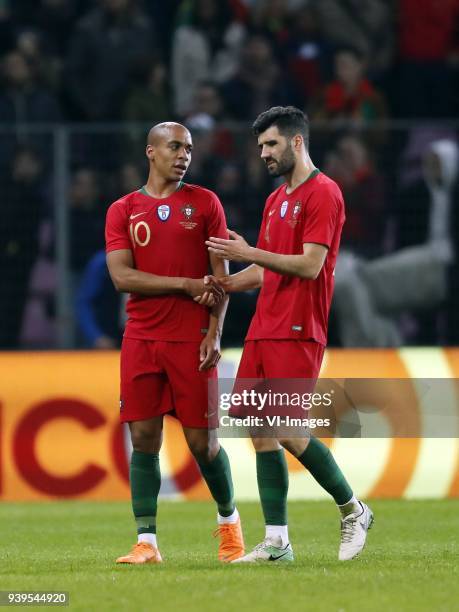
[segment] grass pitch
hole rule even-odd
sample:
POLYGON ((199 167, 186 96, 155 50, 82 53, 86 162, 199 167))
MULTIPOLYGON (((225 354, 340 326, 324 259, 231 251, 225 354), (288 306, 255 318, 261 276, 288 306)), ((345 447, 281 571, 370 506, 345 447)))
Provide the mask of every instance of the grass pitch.
MULTIPOLYGON (((338 516, 332 502, 293 502, 289 504, 290 535, 296 558, 295 563, 240 566, 220 565, 216 559, 217 543, 211 536, 215 523, 215 507, 209 503, 185 503, 159 502, 158 541, 165 562, 161 565, 131 566, 116 566, 113 561, 118 555, 126 553, 135 540, 129 503, 66 502, 44 503, 5 503, 0 506, 0 590, 65 590, 70 592, 70 610, 173 611, 296 611, 300 610, 331 611, 364 611, 459 610, 459 500, 449 501, 375 501, 370 504, 375 513, 375 524, 370 533, 367 547, 360 558, 348 563, 337 562, 338 536, 338 516)), ((263 537, 261 514, 257 503, 240 503, 239 508, 242 518, 247 548, 257 544, 263 537)))

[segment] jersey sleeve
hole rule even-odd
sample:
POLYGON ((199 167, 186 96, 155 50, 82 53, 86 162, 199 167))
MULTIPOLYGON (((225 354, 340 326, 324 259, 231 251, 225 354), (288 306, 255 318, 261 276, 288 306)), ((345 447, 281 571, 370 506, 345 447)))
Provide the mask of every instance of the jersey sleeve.
POLYGON ((110 206, 107 212, 106 219, 105 231, 106 253, 116 250, 125 249, 132 250, 132 245, 129 238, 127 216, 118 202, 116 202, 110 206))
POLYGON ((342 201, 338 195, 329 189, 325 189, 314 191, 308 200, 305 212, 302 240, 303 243, 315 243, 330 247, 334 236, 337 225, 340 221, 342 214, 342 201))
POLYGON ((210 205, 210 212, 207 224, 208 237, 214 237, 228 239, 228 232, 225 214, 222 204, 216 194, 212 193, 210 205))

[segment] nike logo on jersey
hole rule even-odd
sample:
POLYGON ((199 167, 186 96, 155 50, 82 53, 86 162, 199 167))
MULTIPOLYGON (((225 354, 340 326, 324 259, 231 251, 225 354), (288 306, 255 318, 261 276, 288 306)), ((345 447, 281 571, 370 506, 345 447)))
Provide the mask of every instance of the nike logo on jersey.
POLYGON ((130 218, 130 220, 134 219, 139 216, 145 214, 146 214, 147 211, 143 211, 145 212, 141 212, 136 214, 131 214, 129 218, 130 218))
POLYGON ((274 556, 271 554, 268 560, 271 561, 275 561, 283 557, 288 554, 289 551, 286 551, 286 552, 280 555, 276 556, 274 556))
POLYGON ((271 210, 268 214, 269 217, 273 215, 274 214, 276 209, 272 209, 274 210, 271 210))

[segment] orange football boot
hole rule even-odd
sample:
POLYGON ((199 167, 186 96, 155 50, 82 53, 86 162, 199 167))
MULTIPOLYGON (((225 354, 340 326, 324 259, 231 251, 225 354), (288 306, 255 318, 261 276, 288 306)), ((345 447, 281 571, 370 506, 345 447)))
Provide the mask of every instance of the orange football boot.
POLYGON ((160 563, 162 560, 159 550, 147 542, 139 542, 133 546, 131 552, 124 556, 119 557, 116 561, 116 563, 138 564, 151 563, 160 563))
POLYGON ((228 563, 243 556, 245 552, 243 536, 240 519, 238 518, 237 522, 232 524, 220 524, 214 533, 214 537, 220 536, 220 539, 218 557, 221 562, 228 563))

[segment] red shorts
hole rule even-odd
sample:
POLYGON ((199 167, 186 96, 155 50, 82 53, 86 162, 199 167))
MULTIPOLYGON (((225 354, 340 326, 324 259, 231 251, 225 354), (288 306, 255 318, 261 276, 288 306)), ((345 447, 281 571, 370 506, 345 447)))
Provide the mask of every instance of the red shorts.
POLYGON ((294 340, 250 340, 245 342, 243 351, 236 378, 258 378, 269 379, 282 378, 289 379, 296 378, 317 379, 321 368, 325 347, 317 342, 294 340))
POLYGON ((238 395, 252 391, 269 395, 276 394, 280 397, 286 398, 284 404, 272 404, 266 403, 261 407, 255 403, 249 406, 231 405, 230 416, 262 416, 270 415, 289 416, 295 418, 303 418, 307 415, 303 406, 298 405, 299 400, 291 404, 288 398, 298 397, 313 393, 320 370, 325 347, 320 343, 296 340, 250 340, 245 342, 244 348, 236 377, 233 393, 238 395))
POLYGON ((123 338, 121 352, 121 373, 120 416, 121 422, 125 422, 145 420, 168 413, 171 413, 178 418, 184 427, 209 429, 216 426, 208 419, 209 380, 217 380, 217 368, 199 372, 199 354, 200 342, 180 342, 152 341, 123 338))

